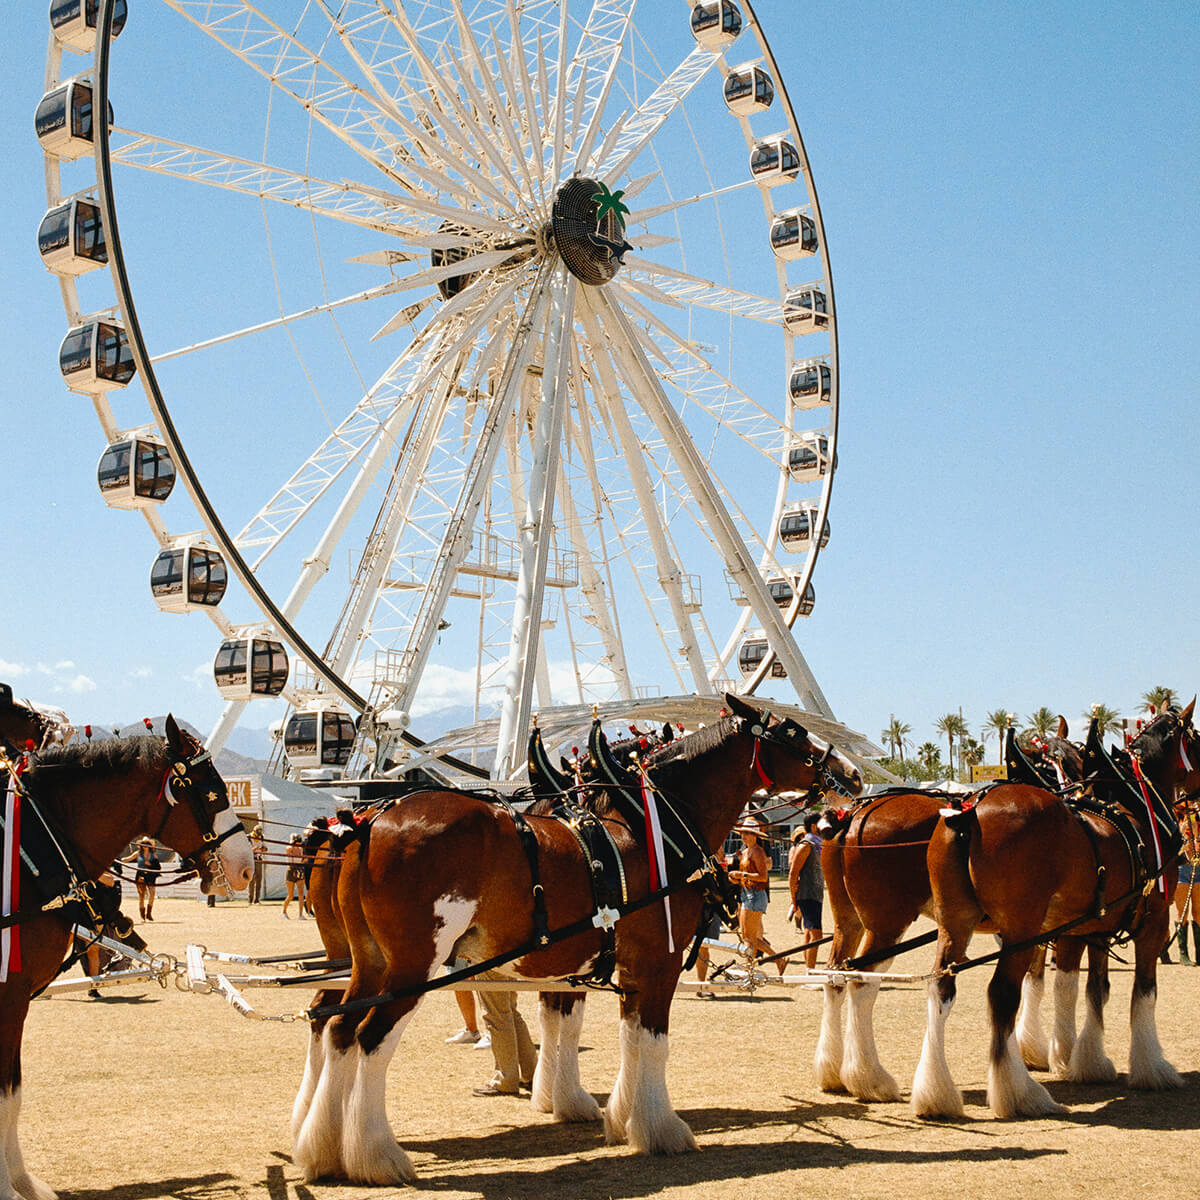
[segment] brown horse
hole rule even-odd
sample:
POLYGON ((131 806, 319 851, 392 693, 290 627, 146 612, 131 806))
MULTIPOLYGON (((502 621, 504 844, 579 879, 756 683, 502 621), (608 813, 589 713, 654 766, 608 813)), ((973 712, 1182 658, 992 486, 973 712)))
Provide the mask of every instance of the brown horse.
MULTIPOLYGON (((863 801, 841 828, 831 832, 822 849, 822 864, 835 926, 828 960, 832 969, 897 944, 920 915, 933 916, 932 893, 926 861, 928 844, 946 805, 964 803, 962 796, 931 791, 893 789, 863 801)), ((880 1061, 874 1035, 873 1012, 881 984, 872 980, 830 981, 824 985, 822 1019, 813 1064, 819 1086, 828 1091, 845 1091, 862 1100, 893 1101, 900 1098, 900 1087, 880 1061)), ((1031 779, 1080 778, 1081 750, 1066 739, 1067 723, 1060 717, 1056 736, 1048 738, 1030 763, 1009 744, 1010 774, 1015 774, 1018 762, 1031 779)), ((886 973, 894 958, 884 957, 863 969, 869 973, 886 973)), ((1029 1039, 1033 1043, 1037 1004, 1030 1004, 1029 1039)))
MULTIPOLYGON (((207 753, 168 716, 165 738, 147 737, 56 747, 40 752, 20 779, 25 793, 54 826, 76 864, 78 882, 94 881, 133 838, 146 832, 197 863, 205 893, 222 877, 235 889, 245 889, 253 871, 250 843, 229 805, 225 786, 207 753)), ((54 978, 70 944, 73 905, 44 912, 32 878, 23 872, 21 881, 20 962, 0 988, 0 1197, 53 1200, 54 1192, 26 1170, 16 1129, 21 1099, 21 1039, 30 1000, 54 978)))
MULTIPOLYGON (((1087 1048, 1072 1055, 1102 1062, 1102 1008, 1108 993, 1107 942, 1127 929, 1134 943, 1135 971, 1131 1009, 1130 1085, 1158 1090, 1182 1085, 1176 1070, 1164 1059, 1155 1028, 1156 966, 1169 923, 1169 905, 1155 877, 1159 871, 1152 847, 1165 834, 1146 809, 1165 802, 1168 818, 1175 789, 1184 772, 1181 751, 1188 738, 1194 702, 1181 713, 1167 712, 1152 720, 1129 747, 1147 782, 1146 798, 1135 797, 1124 783, 1099 779, 1092 790, 1109 804, 1109 813, 1072 809, 1059 796, 1027 785, 1003 785, 988 792, 968 813, 942 819, 930 842, 928 864, 939 934, 935 964, 939 976, 929 984, 928 1025, 912 1093, 912 1107, 919 1116, 962 1116, 962 1098, 951 1077, 945 1055, 943 1030, 957 990, 950 967, 962 961, 971 936, 986 911, 1006 953, 998 960, 988 992, 992 1027, 987 1101, 998 1116, 1044 1115, 1063 1111, 1042 1085, 1033 1080, 1017 1052, 1014 1026, 1020 983, 1036 951, 1035 938, 1076 920, 1070 940, 1097 946, 1089 956, 1087 1048), (1121 832, 1122 823, 1133 825, 1139 838, 1132 844, 1121 832)), ((1175 847, 1167 841, 1162 879, 1170 895, 1177 875, 1175 847)))
POLYGON ((62 711, 15 700, 10 685, 0 683, 0 746, 5 744, 14 752, 23 752, 31 741, 35 749, 55 741, 64 740, 64 734, 70 728, 65 715, 62 711))
MULTIPOLYGON (((517 978, 561 978, 589 969, 605 945, 600 925, 615 920, 615 948, 621 999, 621 1067, 605 1115, 607 1138, 648 1152, 676 1153, 696 1148, 691 1131, 670 1106, 665 1080, 669 1010, 687 941, 696 929, 702 900, 700 887, 689 881, 670 896, 672 951, 662 901, 631 907, 651 894, 645 842, 622 816, 603 814, 602 823, 619 851, 630 909, 596 913, 584 852, 568 824, 551 818, 530 817, 551 942, 542 946, 535 939, 535 896, 531 858, 509 810, 463 793, 430 791, 412 795, 384 810, 345 850, 337 884, 337 902, 354 963, 344 1001, 352 1010, 335 1014, 324 1028, 322 1069, 296 1140, 294 1159, 308 1178, 333 1175, 360 1182, 391 1183, 413 1179, 412 1166, 389 1129, 384 1102, 385 1072, 404 1028, 442 963, 457 957, 476 963, 519 951, 503 970, 517 978), (571 927, 582 930, 560 940, 553 933, 571 927)), ((762 786, 761 770, 781 788, 807 789, 829 764, 796 722, 770 720, 734 696, 726 700, 735 715, 672 743, 653 759, 647 770, 654 790, 688 815, 705 862, 724 839, 750 796, 762 786)))

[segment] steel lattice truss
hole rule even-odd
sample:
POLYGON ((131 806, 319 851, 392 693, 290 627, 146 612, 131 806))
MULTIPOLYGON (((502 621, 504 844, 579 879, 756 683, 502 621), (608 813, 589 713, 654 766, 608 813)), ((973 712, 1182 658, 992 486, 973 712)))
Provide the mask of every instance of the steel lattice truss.
MULTIPOLYGON (((132 102, 111 139, 120 176, 199 208, 249 213, 265 230, 259 319, 222 322, 216 303, 165 323, 177 340, 153 347, 154 359, 183 389, 206 356, 243 355, 256 343, 292 348, 321 410, 306 451, 264 473, 250 509, 239 495, 235 543, 255 571, 277 571, 287 620, 308 626, 332 669, 361 688, 373 708, 420 711, 432 674, 448 666, 471 677, 477 719, 496 718, 478 750, 514 772, 532 708, 759 685, 777 660, 806 707, 832 716, 791 630, 817 560, 816 538, 798 558, 778 541, 780 513, 807 497, 823 526, 836 456, 837 378, 833 299, 816 201, 784 83, 748 4, 740 39, 730 47, 692 38, 689 3, 531 0, 310 0, 302 5, 166 0, 173 36, 266 106, 262 154, 189 144, 132 102), (550 231, 559 190, 574 176, 595 180, 624 204, 627 249, 613 279, 598 287, 573 278, 550 231), (761 112, 731 113, 721 98, 722 80, 751 64, 773 78, 775 103, 761 112), (802 211, 819 232, 816 254, 787 259, 773 255, 767 232, 776 213, 802 211), (829 320, 809 338, 784 321, 784 295, 801 283, 823 290, 829 320), (799 164, 788 178, 755 178, 748 151, 772 134, 790 139, 799 164), (798 360, 830 368, 830 390, 810 410, 792 402, 787 376, 798 360), (788 453, 809 432, 825 434, 826 471, 813 481, 789 476, 788 453), (319 335, 345 348, 357 384, 328 388, 321 352, 305 345, 319 335), (751 625, 761 626, 770 652, 743 677, 736 657, 751 625), (283 293, 308 259, 316 282, 294 303, 283 293), (773 578, 791 581, 794 601, 781 603, 765 587, 773 578)), ((269 432, 280 413, 263 397, 238 411, 239 428, 269 432)), ((298 705, 314 699, 297 671, 289 694, 298 705)), ((220 742, 242 710, 233 704, 213 737, 220 742)), ((96 403, 110 435, 120 426, 103 398, 96 403)), ((161 543, 171 538, 157 517, 148 516, 161 543)))

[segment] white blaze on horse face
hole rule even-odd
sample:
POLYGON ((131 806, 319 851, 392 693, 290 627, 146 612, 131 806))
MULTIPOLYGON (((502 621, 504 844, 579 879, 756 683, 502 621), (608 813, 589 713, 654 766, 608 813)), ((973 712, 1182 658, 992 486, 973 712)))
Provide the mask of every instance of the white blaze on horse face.
POLYGON ((227 808, 218 813, 214 820, 214 832, 220 835, 235 827, 239 830, 220 844, 218 853, 225 875, 231 887, 236 891, 242 891, 247 888, 253 875, 253 851, 248 837, 239 819, 232 809, 227 808))

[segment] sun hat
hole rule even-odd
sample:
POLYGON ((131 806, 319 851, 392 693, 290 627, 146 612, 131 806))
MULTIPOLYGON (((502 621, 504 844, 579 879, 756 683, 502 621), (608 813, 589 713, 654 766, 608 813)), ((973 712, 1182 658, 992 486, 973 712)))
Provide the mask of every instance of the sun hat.
POLYGON ((733 832, 739 834, 747 833, 755 836, 762 840, 769 840, 766 823, 752 817, 747 817, 738 822, 733 828, 733 832))
POLYGON ((138 844, 139 846, 144 845, 154 846, 154 840, 148 836, 144 836, 139 839, 138 844))

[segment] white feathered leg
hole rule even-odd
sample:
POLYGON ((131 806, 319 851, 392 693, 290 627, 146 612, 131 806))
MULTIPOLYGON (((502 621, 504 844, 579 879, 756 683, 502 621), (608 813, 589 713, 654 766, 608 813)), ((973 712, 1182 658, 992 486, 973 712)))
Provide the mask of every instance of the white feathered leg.
MULTIPOLYGON (((881 985, 878 981, 849 983, 848 1009, 845 1050, 840 1080, 848 1093, 860 1099, 872 1101, 894 1101, 900 1099, 900 1090, 896 1081, 880 1062, 873 1031, 873 1010, 881 985)), ((892 960, 888 959, 878 963, 878 971, 886 972, 892 960)))
POLYGON ((962 1117, 964 1113, 962 1097, 951 1075, 945 1053, 945 1026, 955 998, 954 986, 951 980, 943 999, 942 986, 938 980, 930 980, 927 992, 927 1024, 921 1055, 912 1085, 911 1106, 914 1114, 920 1117, 962 1117))
POLYGON ((579 1045, 586 1005, 578 1001, 569 1012, 561 1015, 557 1053, 557 1069, 554 1079, 552 1110, 557 1120, 567 1122, 595 1121, 601 1118, 601 1109, 594 1097, 582 1087, 579 1071, 579 1045))
POLYGON ((346 1177, 354 1182, 373 1184, 394 1184, 415 1181, 415 1172, 407 1155, 397 1143, 387 1117, 385 1098, 386 1072, 397 1045, 414 1009, 397 1021, 378 1046, 368 1054, 357 1044, 354 1051, 356 1069, 345 1103, 342 1140, 342 1161, 346 1177))
POLYGON ((994 1055, 989 1065, 987 1093, 988 1104, 999 1117, 1008 1118, 1015 1116, 1039 1116, 1063 1113, 1065 1109, 1054 1101, 1045 1087, 1031 1076, 1019 1052, 1015 1034, 1010 1032, 999 1055, 994 1055))
POLYGON ((1053 990, 1054 1010, 1054 1020, 1050 1043, 1049 1061, 1051 1070, 1062 1078, 1070 1078, 1070 1066, 1076 1043, 1076 1008, 1079 984, 1079 970, 1064 970, 1060 967, 1055 973, 1053 990))
POLYGON ((1131 1037, 1129 1063, 1129 1084, 1137 1089, 1164 1090, 1184 1087, 1184 1082, 1175 1069, 1164 1057, 1157 1035, 1155 1018, 1156 990, 1140 993, 1135 985, 1131 1006, 1131 1037))
POLYGON ((675 1112, 670 1102, 666 1084, 666 1067, 668 1056, 668 1038, 666 1034, 652 1034, 635 1023, 635 1035, 640 1039, 638 1084, 633 1096, 627 1123, 628 1142, 634 1148, 642 1152, 656 1154, 678 1154, 698 1148, 690 1128, 675 1112))
POLYGON ((814 1069, 818 1086, 825 1092, 840 1092, 844 1090, 841 1077, 844 1049, 842 1024, 846 989, 844 985, 826 982, 824 986, 821 1025, 814 1057, 814 1069))
POLYGON ((305 1065, 303 1077, 293 1105, 291 1121, 291 1132, 293 1143, 298 1139, 300 1131, 307 1116, 324 1064, 324 1046, 322 1034, 318 1032, 310 1024, 305 1065))
POLYGON ((559 1039, 562 1014, 553 1004, 539 1001, 540 1038, 538 1059, 531 1087, 531 1104, 534 1111, 545 1113, 554 1112, 554 1094, 558 1068, 559 1039))
POLYGON ((1044 976, 1025 975, 1021 987, 1021 999, 1016 1020, 1016 1039, 1022 1057, 1028 1068, 1046 1071, 1049 1065, 1049 1047, 1041 1019, 1041 1010, 1044 993, 1044 976))
POLYGON ((1103 1008, 1107 999, 1108 989, 1107 975, 1097 977, 1098 982, 1094 984, 1089 971, 1089 982, 1086 991, 1086 1012, 1082 1029, 1072 1048, 1064 1078, 1078 1083, 1106 1083, 1114 1081, 1117 1073, 1114 1064, 1104 1050, 1104 1035, 1103 1008))
POLYGON ((358 1050, 353 1046, 347 1051, 340 1050, 332 1043, 332 1023, 323 1030, 323 1066, 306 1115, 294 1143, 293 1160, 307 1180, 342 1175, 341 1149, 343 1113, 346 1091, 352 1082, 358 1050))
POLYGON ((636 1034, 634 1020, 630 1017, 621 1017, 619 1035, 620 1063, 617 1078, 604 1111, 605 1138, 608 1144, 619 1144, 627 1141, 627 1124, 632 1105, 634 1093, 638 1086, 640 1041, 636 1034))
POLYGON ((18 1136, 18 1126, 21 1103, 21 1090, 19 1086, 7 1093, 0 1094, 0 1135, 4 1151, 0 1158, 0 1196, 5 1200, 56 1200, 56 1194, 50 1187, 30 1173, 25 1166, 18 1136))

